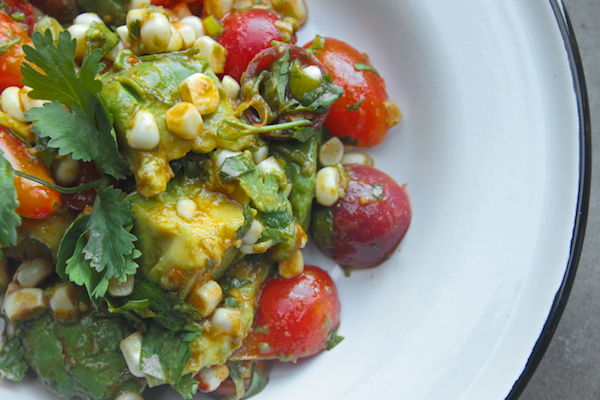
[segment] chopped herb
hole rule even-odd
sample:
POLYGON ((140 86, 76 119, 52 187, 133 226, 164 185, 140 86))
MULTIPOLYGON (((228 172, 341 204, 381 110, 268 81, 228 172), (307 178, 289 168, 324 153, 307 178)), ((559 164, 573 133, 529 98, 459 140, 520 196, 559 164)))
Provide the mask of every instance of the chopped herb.
POLYGON ((346 277, 350 277, 351 276, 352 268, 349 266, 344 266, 344 274, 346 277))
POLYGON ((270 351, 270 347, 268 343, 265 343, 263 342, 259 344, 259 352, 262 353, 266 353, 270 351))
POLYGON ((226 307, 233 308, 239 308, 240 306, 240 304, 238 300, 234 297, 230 295, 227 295, 224 300, 224 303, 226 307))
POLYGON ((379 199, 379 200, 383 200, 384 193, 382 185, 378 183, 372 185, 372 192, 373 196, 379 199))
POLYGON ((374 73, 378 75, 379 77, 379 72, 372 66, 367 64, 361 63, 355 63, 354 66, 355 70, 360 71, 369 71, 374 73))
POLYGON ((18 43, 21 42, 22 38, 20 37, 18 37, 18 38, 11 41, 5 42, 0 43, 0 56, 1 56, 13 46, 18 43))
POLYGON ((371 245, 371 248, 376 251, 379 251, 379 248, 375 245, 371 245))
POLYGON ((342 136, 344 137, 340 137, 340 139, 342 142, 344 144, 352 146, 357 146, 359 142, 358 139, 352 139, 348 136, 342 136))
POLYGON ((329 333, 327 340, 327 345, 326 350, 330 350, 337 346, 338 344, 344 340, 344 337, 337 334, 338 328, 336 328, 329 333))
POLYGON ((268 333, 269 329, 268 330, 268 325, 262 325, 254 328, 254 331, 257 333, 264 333, 264 334, 268 333))
POLYGON ((351 112, 355 112, 361 105, 364 101, 364 98, 360 100, 352 105, 347 107, 348 111, 351 112))
POLYGON ((139 37, 141 34, 141 21, 139 20, 134 20, 129 26, 129 30, 130 36, 132 36, 134 38, 139 37))

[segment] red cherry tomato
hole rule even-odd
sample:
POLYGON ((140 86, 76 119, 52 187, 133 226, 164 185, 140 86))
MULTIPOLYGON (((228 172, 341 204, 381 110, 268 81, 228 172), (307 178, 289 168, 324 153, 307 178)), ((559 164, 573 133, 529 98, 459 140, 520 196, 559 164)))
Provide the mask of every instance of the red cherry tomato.
POLYGON ((259 299, 259 304, 253 325, 253 329, 240 348, 233 355, 232 359, 276 359, 291 361, 316 354, 328 347, 331 337, 339 326, 340 318, 340 305, 337 290, 329 275, 322 269, 312 266, 305 266, 304 273, 291 279, 271 278, 264 284, 259 299))
POLYGON ((32 6, 27 1, 23 0, 1 0, 5 6, 5 13, 10 16, 16 17, 20 12, 24 18, 18 21, 25 27, 27 27, 27 32, 30 36, 33 32, 35 23, 35 18, 32 6))
MULTIPOLYGON (((275 23, 282 20, 277 13, 263 9, 247 9, 231 13, 225 16, 222 21, 223 25, 223 33, 216 39, 227 51, 227 55, 224 74, 231 76, 239 82, 242 74, 254 56, 262 50, 271 47, 271 41, 283 41, 280 30, 275 23)), ((295 43, 295 37, 292 37, 292 43, 295 43)))
MULTIPOLYGON (((72 194, 63 194, 62 198, 66 206, 72 209, 79 210, 84 210, 86 206, 90 206, 93 205, 97 193, 95 189, 89 189, 89 190, 72 194)), ((95 164, 91 162, 79 162, 79 172, 77 177, 73 183, 69 185, 69 187, 80 186, 101 178, 95 167, 95 164)))
POLYGON ((151 3, 153 5, 162 6, 169 9, 172 9, 179 5, 179 4, 186 3, 190 11, 195 15, 200 15, 201 13, 204 0, 152 0, 151 3))
MULTIPOLYGON (((365 147, 371 147, 381 143, 385 137, 389 128, 397 124, 401 117, 400 111, 395 102, 389 101, 385 88, 384 80, 373 70, 364 70, 365 66, 372 67, 367 57, 351 46, 346 43, 336 39, 326 38, 323 48, 315 51, 317 57, 330 72, 333 82, 344 88, 344 94, 332 106, 325 124, 332 134, 343 139, 349 144, 365 147)), ((310 47, 313 43, 309 43, 305 47, 310 47)))
MULTIPOLYGON (((17 199, 19 203, 19 207, 15 210, 20 216, 32 219, 42 219, 50 216, 57 212, 61 205, 61 198, 59 193, 43 185, 21 177, 16 177, 14 182, 17 192, 17 199)), ((5 129, 0 126, 0 150, 2 150, 4 156, 14 169, 35 176, 51 183, 55 183, 46 167, 36 158, 29 153, 26 145, 13 136, 5 129)))
POLYGON ((390 257, 405 235, 410 225, 411 219, 410 202, 404 186, 400 186, 388 175, 372 167, 364 165, 353 164, 344 167, 350 178, 350 184, 344 196, 326 211, 315 210, 311 224, 312 236, 319 247, 341 265, 357 269, 375 267, 390 257), (330 212, 331 229, 323 229, 325 222, 327 212, 330 212))
POLYGON ((22 49, 23 45, 32 43, 30 38, 22 27, 8 15, 0 11, 0 43, 4 43, 12 41, 20 37, 21 41, 10 47, 5 53, 0 56, 0 92, 9 86, 15 86, 22 87, 21 78, 22 80, 21 69, 21 65, 24 59, 25 55, 22 49))

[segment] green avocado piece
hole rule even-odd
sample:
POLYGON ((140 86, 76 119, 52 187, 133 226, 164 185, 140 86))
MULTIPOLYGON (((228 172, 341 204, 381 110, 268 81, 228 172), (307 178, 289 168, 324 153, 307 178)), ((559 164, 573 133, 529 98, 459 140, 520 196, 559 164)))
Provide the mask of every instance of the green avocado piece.
POLYGON ((314 198, 316 180, 317 166, 318 143, 316 138, 313 137, 303 143, 293 140, 282 142, 276 142, 270 145, 270 152, 276 157, 282 159, 285 163, 286 175, 293 185, 289 198, 292 207, 293 213, 304 230, 308 230, 310 223, 312 202, 314 198))
POLYGON ((41 317, 21 325, 18 334, 22 339, 26 360, 29 365, 39 376, 42 383, 58 395, 70 399, 99 400, 109 400, 114 398, 122 391, 142 392, 146 382, 131 375, 120 350, 120 341, 132 333, 122 318, 113 316, 107 317, 89 314, 76 323, 68 325, 57 324, 48 313, 41 317))

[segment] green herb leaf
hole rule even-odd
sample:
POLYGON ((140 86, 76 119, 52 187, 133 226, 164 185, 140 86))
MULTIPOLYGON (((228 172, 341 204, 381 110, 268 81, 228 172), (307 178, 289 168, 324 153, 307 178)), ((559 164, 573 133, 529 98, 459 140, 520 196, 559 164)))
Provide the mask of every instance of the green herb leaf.
POLYGON ((198 381, 194 379, 193 374, 188 374, 183 376, 180 382, 171 386, 185 399, 192 399, 195 394, 196 394, 198 389, 199 383, 198 381))
POLYGON ((20 217, 16 214, 15 210, 19 205, 17 198, 17 193, 14 184, 15 174, 9 162, 5 159, 0 149, 0 192, 3 196, 0 196, 0 248, 11 246, 17 244, 17 228, 21 222, 20 217))
POLYGON ((32 40, 35 47, 24 46, 27 61, 34 64, 45 73, 40 72, 30 64, 24 62, 22 69, 24 84, 33 88, 30 97, 37 99, 53 100, 42 108, 31 109, 27 114, 27 121, 34 122, 31 128, 39 137, 50 137, 48 146, 59 149, 59 155, 72 154, 73 159, 85 161, 95 161, 98 171, 102 174, 108 174, 118 179, 123 179, 129 172, 128 165, 119 154, 116 140, 113 134, 112 125, 99 96, 102 85, 101 81, 96 79, 96 75, 105 67, 99 63, 103 53, 98 49, 86 55, 78 75, 74 61, 76 44, 67 31, 61 32, 56 47, 49 29, 43 36, 40 32, 33 33, 32 40))
POLYGON ((134 20, 129 26, 129 32, 132 37, 139 37, 141 34, 141 20, 134 20))
POLYGON ((90 266, 98 272, 106 271, 107 280, 115 276, 122 283, 127 279, 127 275, 134 275, 138 265, 132 260, 140 256, 133 243, 138 239, 130 231, 134 221, 134 217, 129 200, 118 201, 122 191, 111 187, 99 187, 97 191, 97 196, 93 206, 89 227, 89 239, 83 251, 86 259, 90 261, 90 266))
POLYGON ((360 71, 368 71, 373 72, 379 76, 379 74, 377 70, 372 66, 367 64, 361 63, 354 63, 354 66, 355 70, 360 71))
POLYGON ((234 296, 228 295, 227 295, 224 300, 224 303, 226 307, 233 308, 238 308, 240 307, 240 303, 239 302, 234 296))
POLYGON ((336 328, 330 332, 327 338, 327 345, 326 350, 330 350, 337 346, 338 344, 344 340, 344 337, 337 334, 338 328, 336 328))
POLYGON ((1 56, 13 46, 18 43, 21 42, 22 38, 20 37, 18 37, 18 38, 11 41, 5 42, 0 43, 0 56, 1 56))
POLYGON ((159 284, 137 277, 132 294, 123 298, 110 299, 111 308, 108 309, 112 313, 124 313, 131 311, 144 318, 153 318, 156 323, 174 333, 185 331, 200 333, 202 330, 201 326, 194 323, 200 320, 197 310, 190 304, 178 298, 177 293, 165 290, 159 284))
POLYGON ((141 360, 142 371, 147 374, 155 378, 170 384, 178 384, 182 381, 183 372, 188 363, 191 358, 190 341, 191 337, 179 334, 175 335, 169 330, 162 328, 159 324, 150 323, 145 333, 142 345, 141 360))
POLYGON ((113 277, 124 283, 128 275, 134 275, 138 266, 133 260, 141 255, 132 243, 138 239, 129 231, 133 223, 134 216, 128 200, 118 201, 121 191, 112 187, 101 187, 97 189, 97 194, 94 204, 92 214, 79 217, 66 232, 64 236, 58 251, 57 272, 64 280, 68 279, 80 286, 85 286, 92 299, 104 296, 108 287, 109 280, 113 277))
POLYGON ((372 192, 373 196, 380 200, 382 200, 384 195, 383 188, 382 184, 376 183, 372 185, 372 192))
POLYGON ((364 101, 364 98, 360 100, 352 105, 347 107, 348 111, 351 112, 355 112, 361 105, 364 101))
POLYGON ((13 381, 21 381, 24 377, 27 370, 28 366, 24 360, 24 354, 25 352, 22 346, 20 339, 16 337, 14 337, 3 344, 0 350, 0 378, 7 379, 13 381))

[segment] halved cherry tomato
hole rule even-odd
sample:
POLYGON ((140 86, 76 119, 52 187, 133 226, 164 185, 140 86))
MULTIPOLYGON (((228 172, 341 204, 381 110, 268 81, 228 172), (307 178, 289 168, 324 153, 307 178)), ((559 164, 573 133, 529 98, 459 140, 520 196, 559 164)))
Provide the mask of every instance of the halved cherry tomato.
POLYGON ((305 266, 304 273, 291 279, 271 278, 264 283, 259 299, 259 304, 251 332, 240 348, 233 353, 232 359, 279 359, 283 361, 295 361, 299 358, 317 354, 328 347, 338 328, 340 321, 340 304, 336 287, 330 276, 323 270, 314 266, 305 266))
MULTIPOLYGON (((397 124, 401 118, 400 110, 395 102, 388 100, 384 81, 372 67, 367 57, 348 44, 339 40, 331 38, 326 38, 323 48, 315 51, 316 56, 330 72, 333 82, 345 89, 342 97, 332 105, 325 124, 332 134, 340 138, 348 144, 366 147, 372 147, 382 142, 389 128, 397 124)), ((305 45, 306 49, 312 46, 312 42, 305 45)))
POLYGON ((27 27, 27 32, 29 36, 33 33, 35 22, 35 18, 32 6, 27 1, 23 0, 0 0, 4 5, 4 12, 8 15, 13 17, 13 20, 17 15, 21 14, 24 19, 16 21, 27 27))
POLYGON ((22 49, 23 45, 32 43, 30 38, 22 27, 8 15, 0 11, 0 43, 6 43, 21 38, 20 42, 15 44, 8 49, 4 54, 0 56, 0 92, 9 86, 15 86, 22 87, 21 65, 24 59, 25 54, 22 49))
MULTIPOLYGON (((97 193, 95 189, 89 189, 89 190, 72 194, 63 194, 62 196, 65 206, 72 209, 79 210, 84 210, 86 206, 90 206, 94 203, 97 193)), ((67 186, 71 187, 80 186, 101 178, 93 162, 79 162, 79 172, 77 177, 73 183, 67 186)))
MULTIPOLYGON (((43 185, 21 177, 16 177, 14 182, 17 192, 17 199, 19 203, 19 207, 15 210, 20 216, 32 219, 42 219, 50 216, 57 212, 61 205, 61 198, 59 193, 43 185)), ((55 183, 46 167, 36 158, 30 154, 26 145, 13 136, 4 128, 0 127, 0 149, 6 159, 15 170, 27 173, 35 176, 51 183, 55 183)))
MULTIPOLYGON (((247 9, 231 13, 225 16, 222 21, 223 25, 223 33, 216 39, 227 51, 227 55, 224 74, 229 75, 239 82, 242 74, 254 56, 264 49, 271 47, 271 41, 283 41, 281 29, 275 24, 282 21, 280 15, 274 12, 263 9, 247 9)), ((294 34, 290 42, 295 43, 296 39, 294 34)))
POLYGON ((344 196, 328 209, 317 208, 313 214, 311 224, 311 233, 320 249, 341 265, 356 269, 375 267, 390 257, 405 235, 410 225, 412 215, 409 198, 404 187, 399 185, 388 175, 370 166, 352 164, 344 167, 351 181, 344 196))

